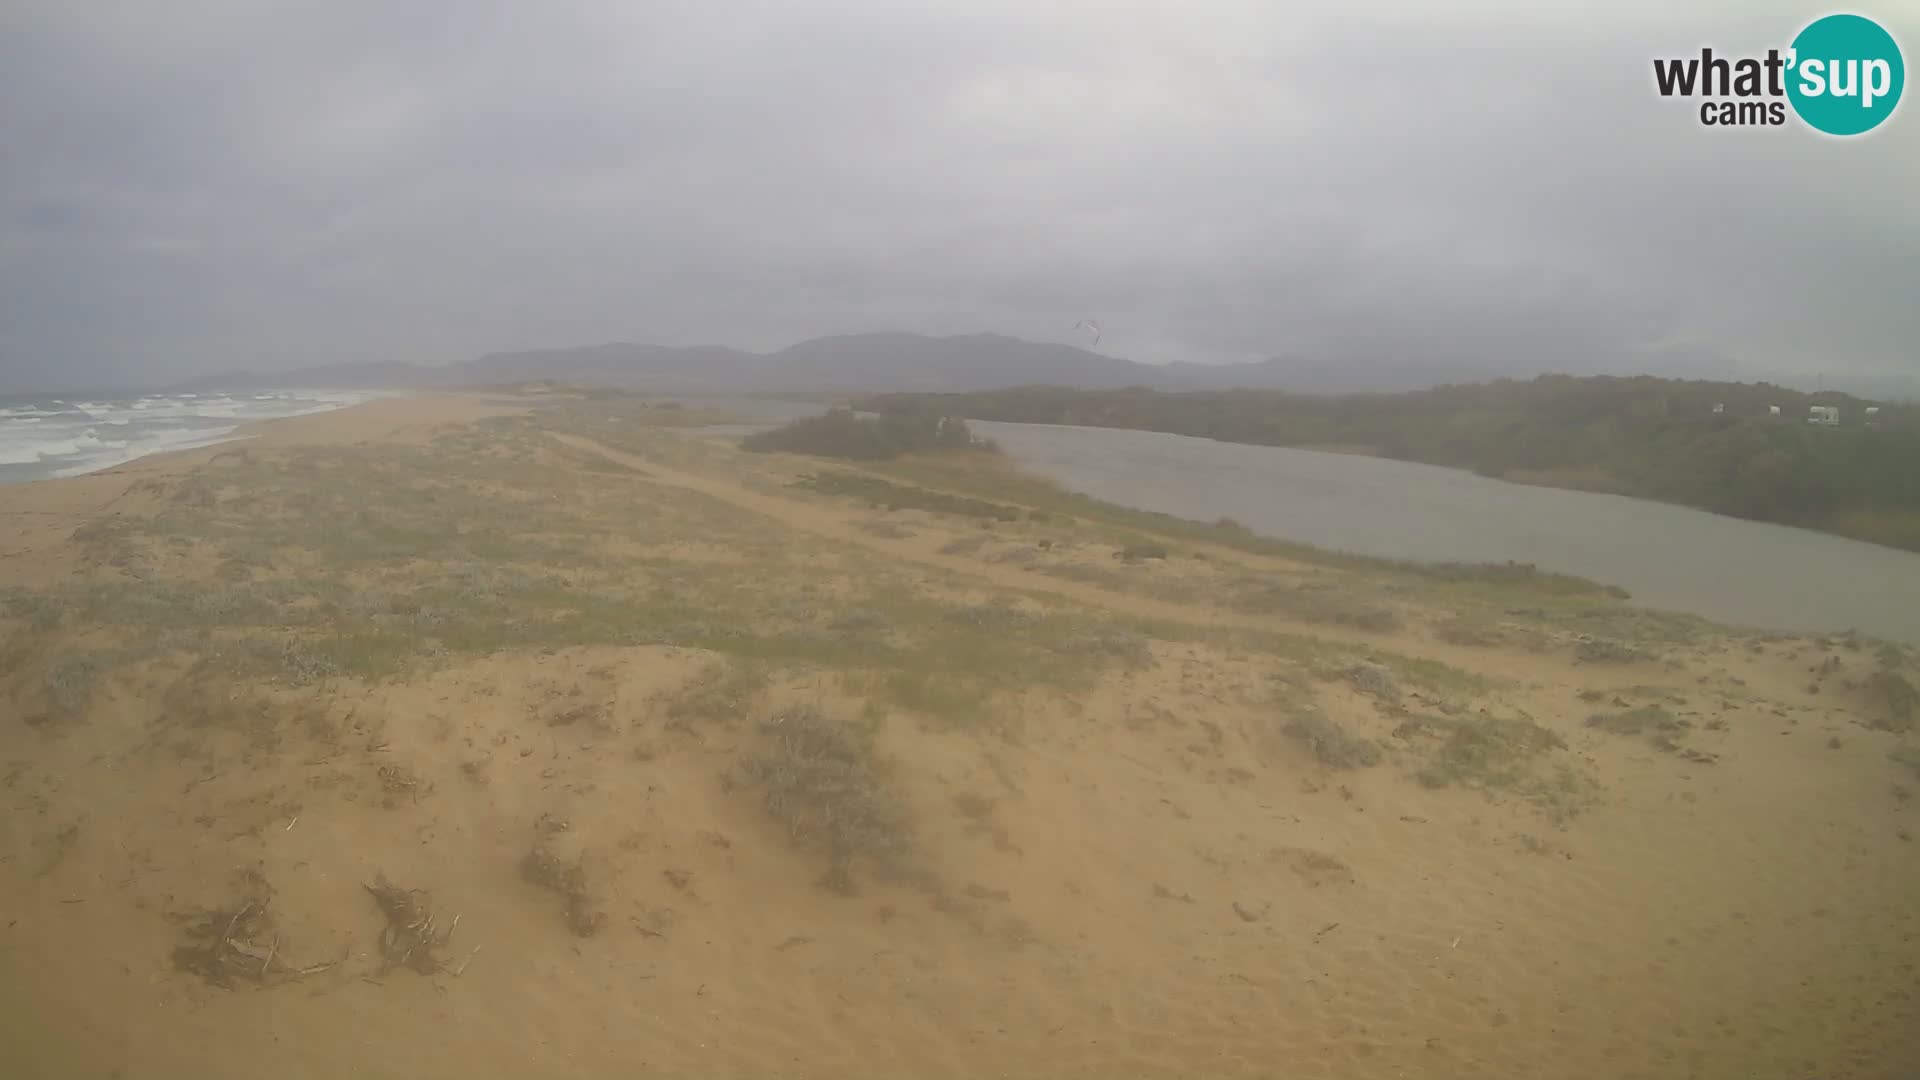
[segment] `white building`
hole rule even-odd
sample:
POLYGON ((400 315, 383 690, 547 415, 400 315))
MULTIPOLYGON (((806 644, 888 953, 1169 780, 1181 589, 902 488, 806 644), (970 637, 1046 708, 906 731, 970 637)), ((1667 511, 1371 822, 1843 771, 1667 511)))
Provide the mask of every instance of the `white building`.
POLYGON ((1809 423, 1825 426, 1838 426, 1840 419, 1840 408, 1831 406, 1810 406, 1809 423))

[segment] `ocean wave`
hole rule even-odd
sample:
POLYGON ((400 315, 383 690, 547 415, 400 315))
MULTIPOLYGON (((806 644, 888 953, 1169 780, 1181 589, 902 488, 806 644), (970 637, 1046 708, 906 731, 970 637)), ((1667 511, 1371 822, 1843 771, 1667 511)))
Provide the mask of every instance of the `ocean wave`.
POLYGON ((231 440, 240 424, 330 411, 382 396, 374 392, 293 390, 271 392, 167 394, 68 403, 54 399, 0 408, 0 466, 6 466, 6 480, 72 476, 108 468, 148 455, 201 447, 231 440))
POLYGON ((74 437, 30 440, 18 440, 0 439, 0 464, 33 464, 100 450, 105 444, 89 432, 74 437))
POLYGON ((54 477, 69 477, 97 471, 155 454, 199 448, 230 441, 236 428, 231 426, 212 430, 178 431, 156 433, 147 437, 119 443, 104 442, 97 448, 86 453, 80 460, 60 465, 50 475, 54 477))

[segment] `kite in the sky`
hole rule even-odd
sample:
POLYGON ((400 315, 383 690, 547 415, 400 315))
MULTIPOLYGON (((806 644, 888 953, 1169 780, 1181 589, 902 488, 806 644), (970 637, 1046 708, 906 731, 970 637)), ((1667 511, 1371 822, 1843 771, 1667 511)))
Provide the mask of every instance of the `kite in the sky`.
POLYGON ((1078 331, 1084 329, 1091 331, 1093 335, 1092 344, 1097 346, 1101 336, 1101 330, 1097 323, 1090 320, 1082 320, 1075 324, 1074 330, 1078 331))

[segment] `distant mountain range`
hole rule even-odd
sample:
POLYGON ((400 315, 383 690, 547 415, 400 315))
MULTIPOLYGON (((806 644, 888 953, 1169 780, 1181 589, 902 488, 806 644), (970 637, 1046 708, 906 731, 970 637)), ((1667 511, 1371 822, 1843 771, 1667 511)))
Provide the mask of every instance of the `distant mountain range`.
MULTIPOLYGON (((380 389, 449 388, 543 380, 649 389, 665 393, 808 393, 965 392, 1029 385, 1101 389, 1137 387, 1171 391, 1249 388, 1323 394, 1410 391, 1441 385, 1482 382, 1517 373, 1471 363, 1368 357, 1269 360, 1242 364, 1140 364, 1065 344, 1039 343, 997 334, 936 337, 907 333, 872 333, 816 338, 765 354, 718 346, 674 347, 628 343, 496 353, 442 367, 388 362, 330 365, 273 373, 236 373, 198 378, 169 388, 178 392, 282 387, 380 389)), ((1823 385, 1877 398, 1920 399, 1920 381, 1910 376, 1823 379, 1823 385)))
POLYGON ((720 346, 673 347, 627 343, 495 353, 452 365, 368 364, 332 365, 275 373, 231 374, 198 378, 175 389, 241 389, 275 386, 382 388, 448 387, 521 382, 544 379, 685 393, 841 393, 980 390, 1035 383, 1101 389, 1145 386, 1162 389, 1208 388, 1238 385, 1276 386, 1286 377, 1277 362, 1216 367, 1195 364, 1151 365, 1115 358, 1070 345, 1033 342, 996 334, 936 337, 905 333, 871 333, 811 339, 771 353, 756 353, 720 346))

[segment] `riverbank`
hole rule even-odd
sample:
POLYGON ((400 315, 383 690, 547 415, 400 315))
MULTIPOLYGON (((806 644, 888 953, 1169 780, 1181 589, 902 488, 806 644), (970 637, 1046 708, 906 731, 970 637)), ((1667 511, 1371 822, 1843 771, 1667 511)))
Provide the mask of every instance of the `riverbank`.
POLYGON ((1025 468, 1097 498, 1201 521, 1230 517, 1261 533, 1333 550, 1415 561, 1518 562, 1620 586, 1649 608, 1690 613, 1725 623, 1789 632, 1860 632, 1920 644, 1920 555, 1801 529, 1747 521, 1647 500, 1498 481, 1454 469, 1372 457, 1230 443, 1192 437, 1116 429, 980 422, 973 425, 1025 468))
POLYGON ((971 393, 886 394, 866 401, 866 407, 915 409, 979 420, 1149 431, 1270 447, 1360 447, 1394 460, 1462 469, 1490 478, 1613 492, 1749 520, 1817 530, 1873 544, 1920 552, 1920 496, 1909 463, 1920 458, 1920 406, 1878 404, 1832 393, 1800 394, 1776 386, 1635 378, 1544 376, 1532 380, 1443 387, 1420 392, 1322 397, 1270 391, 1165 393, 1142 389, 1102 391, 1031 387, 971 393), (1803 423, 1814 405, 1837 409, 1835 425, 1803 423))
POLYGON ((1914 738, 1881 673, 1919 679, 1911 653, 1851 637, 1762 636, 1647 612, 1579 583, 1495 570, 1398 568, 1273 549, 1091 504, 1003 465, 930 457, 865 468, 738 450, 639 398, 427 397, 268 424, 244 443, 149 459, 93 476, 0 489, 6 520, 47 519, 0 558, 0 757, 10 812, 0 825, 0 1051, 37 1075, 761 1075, 1264 1076, 1281 1060, 1297 1076, 1625 1074, 1886 1072, 1920 1053, 1906 990, 1915 961, 1914 738))

